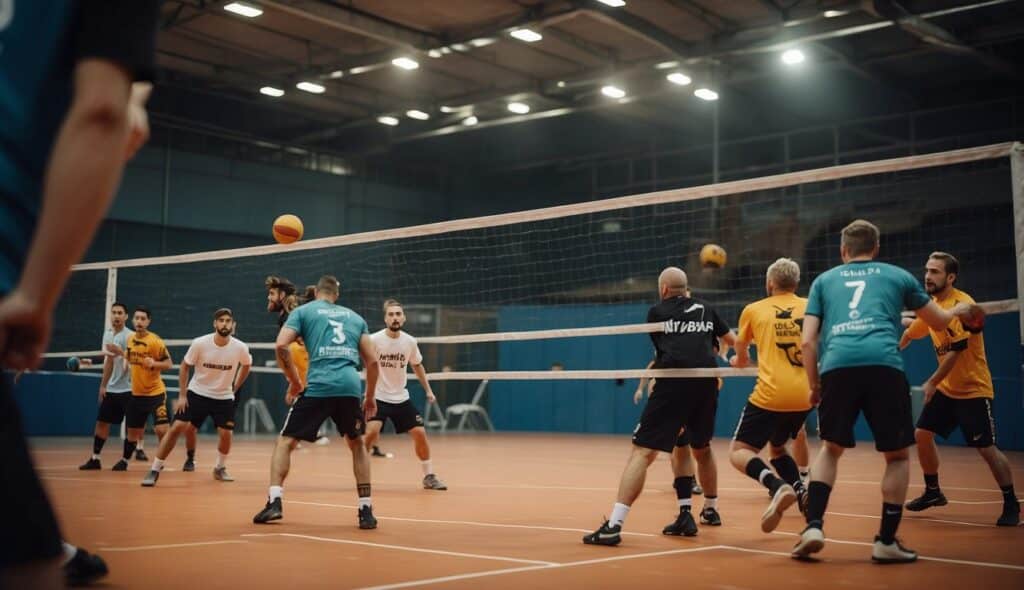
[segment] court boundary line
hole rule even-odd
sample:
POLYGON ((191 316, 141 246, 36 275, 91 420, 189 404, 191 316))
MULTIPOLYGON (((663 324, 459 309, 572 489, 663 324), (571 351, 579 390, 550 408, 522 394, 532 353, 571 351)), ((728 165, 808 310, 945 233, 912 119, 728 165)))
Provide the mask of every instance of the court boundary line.
POLYGON ((236 544, 248 544, 250 541, 242 540, 217 540, 215 541, 208 541, 184 543, 138 546, 134 547, 97 547, 96 551, 109 552, 126 552, 152 550, 193 547, 213 545, 236 544))

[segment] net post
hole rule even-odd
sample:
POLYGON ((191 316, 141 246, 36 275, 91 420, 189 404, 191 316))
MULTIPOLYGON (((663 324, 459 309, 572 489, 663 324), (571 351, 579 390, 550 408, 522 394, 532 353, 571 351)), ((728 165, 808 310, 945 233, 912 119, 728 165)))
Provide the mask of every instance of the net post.
POLYGON ((1024 143, 1016 142, 1010 151, 1013 201, 1015 243, 1017 271, 1017 292, 1018 308, 1020 316, 1020 343, 1024 351, 1024 143))
POLYGON ((111 308, 116 300, 117 284, 117 267, 109 267, 107 272, 106 303, 104 317, 104 323, 102 327, 101 332, 106 330, 110 323, 111 308))

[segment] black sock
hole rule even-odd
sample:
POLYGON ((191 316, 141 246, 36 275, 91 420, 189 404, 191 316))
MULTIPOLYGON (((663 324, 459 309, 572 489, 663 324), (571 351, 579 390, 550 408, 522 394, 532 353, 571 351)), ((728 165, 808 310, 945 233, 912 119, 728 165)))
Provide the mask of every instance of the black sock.
MULTIPOLYGON (((694 476, 681 476, 674 479, 673 486, 676 491, 678 501, 679 500, 690 500, 692 497, 692 490, 694 482, 694 476)), ((690 506, 680 506, 681 510, 686 510, 690 509, 690 506)))
POLYGON ((1009 505, 1015 505, 1019 503, 1016 497, 1013 484, 1005 486, 1000 486, 1000 489, 1003 495, 1004 504, 1009 505))
POLYGON ((924 474, 924 478, 926 489, 926 491, 932 491, 939 492, 940 488, 938 480, 938 474, 937 473, 933 474, 924 474))
POLYGON ((134 453, 137 446, 137 442, 130 441, 126 439, 124 441, 123 460, 130 461, 134 453))
POLYGON ((99 455, 106 441, 106 439, 98 436, 94 436, 93 453, 95 455, 99 455))
POLYGON ((745 468, 746 475, 759 482, 774 493, 774 492, 782 482, 767 466, 760 457, 754 456, 747 464, 745 468), (768 473, 764 475, 763 480, 761 474, 768 470, 768 473))
POLYGON ((883 503, 881 522, 879 533, 880 540, 885 544, 890 544, 894 543, 896 531, 901 521, 903 508, 900 504, 883 503))
POLYGON ((824 514, 826 510, 832 489, 832 487, 822 482, 812 480, 808 486, 808 496, 806 516, 806 521, 809 526, 814 526, 817 528, 822 528, 824 514))
POLYGON ((194 449, 187 449, 187 460, 192 461, 194 461, 196 450, 194 449))
POLYGON ((367 483, 368 484, 357 484, 357 489, 358 497, 362 498, 365 497, 370 497, 371 493, 371 484, 367 483))
POLYGON ((790 455, 786 454, 780 457, 769 461, 781 479, 792 486, 797 490, 801 489, 803 486, 800 476, 799 469, 794 459, 790 455))

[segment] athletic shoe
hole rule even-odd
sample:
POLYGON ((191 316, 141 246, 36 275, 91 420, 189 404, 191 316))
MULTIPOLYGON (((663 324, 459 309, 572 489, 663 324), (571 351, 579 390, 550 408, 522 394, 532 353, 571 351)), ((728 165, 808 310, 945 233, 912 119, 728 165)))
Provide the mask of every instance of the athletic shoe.
POLYGON ((769 533, 775 530, 779 523, 785 511, 797 501, 797 495, 793 488, 788 484, 782 484, 776 489, 771 501, 761 517, 761 528, 763 532, 769 533))
POLYGON ((1020 505, 1018 501, 1017 503, 1004 503, 1003 511, 1000 517, 997 521, 997 526, 1018 526, 1020 522, 1020 505))
POLYGON ((215 480, 226 482, 233 482, 234 478, 226 471, 226 465, 221 467, 215 467, 213 470, 213 476, 215 480))
POLYGON ((128 461, 122 458, 112 467, 112 471, 127 471, 128 467, 128 461))
POLYGON ((83 464, 79 466, 79 470, 101 470, 101 460, 91 458, 83 464))
POLYGON ((692 489, 691 493, 694 495, 702 495, 703 493, 703 488, 699 485, 700 484, 694 483, 692 487, 692 489))
POLYGON ((325 436, 320 436, 315 442, 316 445, 324 446, 330 444, 331 440, 329 437, 325 436))
POLYGON ((263 510, 253 517, 253 522, 257 524, 261 524, 281 519, 283 515, 282 510, 282 502, 280 497, 272 501, 268 501, 263 510))
POLYGON ((363 506, 358 510, 359 528, 362 529, 377 529, 377 520, 374 516, 372 510, 372 506, 363 506))
POLYGON ((63 569, 66 581, 69 586, 87 586, 108 574, 108 568, 103 559, 96 555, 92 555, 82 548, 76 548, 76 552, 70 561, 63 565, 63 569))
POLYGON ((799 510, 801 514, 806 516, 809 495, 806 487, 802 487, 798 490, 796 490, 797 498, 797 505, 799 510))
POLYGON ((149 461, 149 459, 144 450, 145 449, 137 448, 134 454, 134 459, 137 461, 149 461))
POLYGON ((907 563, 916 561, 918 557, 916 552, 905 547, 901 543, 899 539, 895 539, 891 544, 884 544, 878 535, 875 539, 872 552, 872 560, 878 563, 886 564, 895 563, 907 563))
POLYGON ((715 508, 706 507, 700 511, 700 523, 705 525, 714 526, 721 526, 722 522, 719 514, 715 508))
POLYGON ((194 472, 196 467, 195 463, 193 459, 186 459, 182 467, 182 471, 187 472, 194 472))
POLYGON ((687 509, 681 509, 675 521, 665 526, 662 532, 664 535, 683 536, 691 537, 697 535, 698 531, 697 525, 692 515, 691 510, 687 509))
POLYGON ((160 472, 156 470, 150 470, 141 483, 142 487, 151 487, 155 486, 160 475, 160 472))
POLYGON ((792 549, 791 556, 796 559, 808 559, 813 554, 822 550, 825 543, 825 538, 822 529, 809 526, 801 533, 799 542, 792 549))
POLYGON ((386 453, 381 450, 378 445, 373 445, 371 451, 371 456, 375 457, 390 458, 394 456, 392 453, 386 453))
POLYGON ((931 490, 926 488, 922 495, 906 503, 905 508, 910 511, 917 512, 922 511, 928 508, 938 506, 944 506, 948 504, 948 500, 941 491, 931 490))
POLYGON ((424 489, 435 490, 447 490, 447 486, 434 474, 429 474, 423 478, 423 485, 424 489))
POLYGON ((621 543, 621 525, 609 526, 609 521, 606 520, 597 531, 583 537, 584 544, 595 545, 615 546, 621 543))

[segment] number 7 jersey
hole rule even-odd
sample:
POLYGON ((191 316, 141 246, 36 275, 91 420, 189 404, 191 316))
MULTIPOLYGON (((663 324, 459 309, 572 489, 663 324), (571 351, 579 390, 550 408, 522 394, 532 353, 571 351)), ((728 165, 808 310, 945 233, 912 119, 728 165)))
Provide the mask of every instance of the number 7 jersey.
POLYGON ((817 277, 811 287, 805 315, 820 317, 821 323, 819 355, 821 373, 844 367, 867 366, 888 366, 902 371, 904 367, 898 344, 902 332, 901 313, 903 309, 918 310, 931 300, 917 279, 901 268, 877 261, 854 261, 834 268, 817 277))

